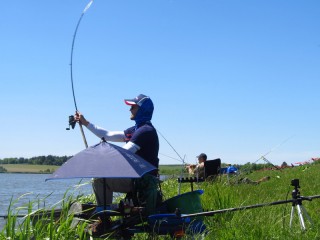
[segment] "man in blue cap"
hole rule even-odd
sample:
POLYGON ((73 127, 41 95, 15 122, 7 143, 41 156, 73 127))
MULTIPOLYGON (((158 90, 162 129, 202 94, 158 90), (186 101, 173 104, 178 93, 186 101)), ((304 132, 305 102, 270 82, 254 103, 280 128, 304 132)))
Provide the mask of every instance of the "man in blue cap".
MULTIPOLYGON (((159 139, 156 130, 151 122, 154 106, 152 100, 146 95, 141 94, 132 99, 126 99, 124 100, 127 105, 131 106, 130 110, 131 114, 130 119, 135 121, 135 125, 123 131, 108 131, 90 122, 78 111, 75 115, 75 120, 79 122, 102 140, 116 142, 125 142, 124 148, 137 154, 157 168, 159 164, 158 154, 159 150, 159 139)), ((113 197, 113 192, 119 192, 126 193, 133 192, 134 189, 132 179, 123 178, 111 179, 105 179, 105 183, 103 183, 103 179, 94 179, 93 184, 94 193, 96 197, 97 205, 101 207, 105 203, 108 205, 112 203, 113 197), (103 189, 105 185, 107 189, 103 189)), ((157 176, 157 171, 149 173, 149 175, 157 176)))
POLYGON ((205 173, 204 164, 205 163, 207 159, 207 155, 204 153, 202 153, 197 156, 198 160, 198 164, 192 164, 186 165, 186 169, 187 169, 189 174, 194 175, 195 175, 199 178, 203 178, 205 177, 205 173))

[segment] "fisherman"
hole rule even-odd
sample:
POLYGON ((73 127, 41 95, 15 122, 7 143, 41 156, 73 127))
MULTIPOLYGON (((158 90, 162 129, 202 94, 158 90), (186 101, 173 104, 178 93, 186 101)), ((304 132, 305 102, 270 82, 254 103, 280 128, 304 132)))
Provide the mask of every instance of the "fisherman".
POLYGON ((187 169, 189 174, 195 175, 199 178, 204 178, 205 176, 205 171, 204 164, 207 159, 207 155, 204 153, 202 153, 197 156, 198 160, 198 164, 192 164, 186 165, 186 169, 187 169))
MULTIPOLYGON (((80 112, 76 112, 75 116, 75 120, 85 126, 89 130, 101 139, 114 142, 125 142, 124 148, 138 155, 150 163, 158 169, 159 163, 158 155, 159 149, 159 141, 156 129, 154 127, 151 122, 154 106, 152 100, 146 95, 141 94, 133 99, 124 99, 125 104, 129 105, 131 114, 130 119, 135 121, 135 125, 123 131, 108 131, 88 121, 80 112)), ((103 206, 105 202, 108 205, 112 203, 113 197, 113 192, 130 193, 136 191, 138 187, 138 192, 142 187, 145 191, 149 191, 146 197, 147 205, 149 213, 152 213, 155 209, 154 193, 158 190, 157 178, 158 171, 155 170, 143 176, 142 180, 136 182, 135 187, 133 183, 133 179, 123 178, 118 178, 114 179, 110 178, 105 179, 105 183, 103 183, 103 179, 94 179, 93 184, 93 188, 97 203, 98 206, 103 206), (149 196, 151 200, 147 201, 149 196), (107 189, 103 189, 105 185, 107 189)), ((101 234, 101 227, 97 226, 93 230, 97 231, 96 235, 101 234)))

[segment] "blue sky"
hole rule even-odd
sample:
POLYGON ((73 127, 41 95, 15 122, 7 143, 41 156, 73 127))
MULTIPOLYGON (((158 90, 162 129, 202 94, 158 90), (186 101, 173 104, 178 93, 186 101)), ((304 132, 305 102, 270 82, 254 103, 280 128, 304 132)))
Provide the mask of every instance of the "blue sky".
MULTIPOLYGON (((95 0, 82 19, 75 42, 73 61, 73 68, 75 92, 78 108, 91 122, 110 130, 122 130, 132 125, 128 106, 124 104, 123 99, 133 97, 140 93, 150 95, 155 105, 153 123, 175 149, 175 152, 160 135, 160 164, 180 164, 176 151, 190 163, 195 163, 197 154, 204 152, 211 158, 221 158, 222 162, 240 164, 256 162, 265 152, 268 160, 275 164, 301 162, 320 155, 319 133, 320 45, 320 1, 272 1, 160 0, 95 0)), ((0 127, 1 137, 0 158, 15 157, 30 157, 42 155, 72 155, 84 149, 84 144, 78 127, 66 132, 68 117, 75 112, 71 89, 70 68, 71 43, 78 19, 89 0, 44 1, 34 0, 29 1, 11 0, 6 2, 0 15, 1 36, 0 41, 1 63, 0 80, 1 122, 0 127)), ((85 129, 88 145, 96 144, 100 140, 85 129)))

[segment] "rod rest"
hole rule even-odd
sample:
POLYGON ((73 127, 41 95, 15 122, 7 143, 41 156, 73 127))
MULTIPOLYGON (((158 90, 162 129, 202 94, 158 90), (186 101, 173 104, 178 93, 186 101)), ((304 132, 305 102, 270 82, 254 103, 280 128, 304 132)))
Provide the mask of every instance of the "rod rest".
POLYGON ((191 178, 185 177, 187 178, 179 178, 176 180, 180 183, 188 183, 199 182, 203 182, 205 181, 204 178, 189 177, 191 178))

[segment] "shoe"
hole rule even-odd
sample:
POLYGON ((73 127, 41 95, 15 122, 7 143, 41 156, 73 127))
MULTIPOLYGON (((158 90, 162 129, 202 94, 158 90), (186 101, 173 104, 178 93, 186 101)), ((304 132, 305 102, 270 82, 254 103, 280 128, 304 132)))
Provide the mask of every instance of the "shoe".
POLYGON ((88 226, 87 231, 88 233, 94 237, 98 237, 103 235, 107 233, 109 231, 107 231, 111 226, 111 219, 109 218, 102 220, 102 218, 98 217, 98 220, 88 226))

